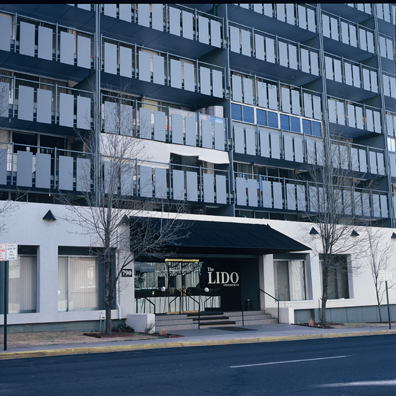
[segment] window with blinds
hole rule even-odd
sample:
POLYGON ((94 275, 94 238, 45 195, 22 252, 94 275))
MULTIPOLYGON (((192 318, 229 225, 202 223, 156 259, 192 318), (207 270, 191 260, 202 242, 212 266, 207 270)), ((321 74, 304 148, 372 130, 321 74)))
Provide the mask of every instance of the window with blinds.
POLYGON ((18 256, 18 260, 10 261, 9 266, 9 313, 29 313, 37 311, 37 260, 36 256, 23 256, 18 256))
POLYGON ((305 300, 306 298, 305 264, 305 260, 274 260, 274 272, 275 294, 276 298, 281 301, 292 301, 305 300))
POLYGON ((99 310, 98 264, 96 258, 92 257, 70 256, 60 256, 58 259, 58 311, 99 310))

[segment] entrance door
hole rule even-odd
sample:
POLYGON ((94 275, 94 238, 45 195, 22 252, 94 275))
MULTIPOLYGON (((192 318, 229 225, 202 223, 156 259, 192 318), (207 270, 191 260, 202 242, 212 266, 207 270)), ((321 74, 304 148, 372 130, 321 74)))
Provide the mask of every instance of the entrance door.
POLYGON ((208 295, 220 295, 221 299, 220 309, 223 311, 234 311, 241 310, 241 297, 240 274, 240 264, 238 260, 224 260, 220 261, 205 261, 202 267, 201 274, 201 287, 207 287, 209 290, 208 295))
POLYGON ((222 284, 222 311, 241 311, 241 296, 240 261, 230 261, 228 262, 223 262, 221 268, 222 266, 222 274, 225 273, 223 281, 229 281, 222 284), (226 278, 228 274, 229 279, 226 278))

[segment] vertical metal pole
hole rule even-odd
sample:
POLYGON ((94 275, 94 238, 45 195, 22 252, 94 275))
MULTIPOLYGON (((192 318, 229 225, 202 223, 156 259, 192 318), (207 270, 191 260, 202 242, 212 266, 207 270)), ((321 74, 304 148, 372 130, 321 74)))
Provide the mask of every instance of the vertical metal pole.
POLYGON ((199 307, 198 318, 198 329, 200 329, 200 310, 201 312, 200 307, 200 302, 198 302, 199 307))
POLYGON ((278 305, 277 303, 278 307, 278 325, 280 322, 280 315, 279 304, 279 300, 277 300, 278 305))
POLYGON ((9 262, 5 260, 4 265, 4 349, 6 352, 7 348, 7 324, 8 304, 8 291, 9 287, 8 283, 9 273, 9 262))
POLYGON ((388 315, 389 329, 391 329, 391 323, 390 308, 389 303, 388 288, 387 279, 385 282, 386 289, 387 305, 388 315))

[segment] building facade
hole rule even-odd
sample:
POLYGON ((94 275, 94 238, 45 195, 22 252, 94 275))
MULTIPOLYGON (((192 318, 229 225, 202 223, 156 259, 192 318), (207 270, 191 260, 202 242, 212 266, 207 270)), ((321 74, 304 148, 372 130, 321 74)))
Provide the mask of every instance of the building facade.
MULTIPOLYGON (((19 243, 19 257, 10 274, 10 311, 12 324, 95 321, 103 314, 103 273, 100 262, 89 253, 91 245, 101 245, 67 220, 67 209, 58 199, 60 192, 78 197, 95 188, 95 178, 108 164, 104 141, 114 133, 142 142, 145 151, 130 159, 134 168, 117 181, 119 192, 134 200, 183 202, 187 219, 234 224, 268 225, 311 248, 317 241, 304 241, 299 237, 313 226, 309 222, 324 187, 307 172, 313 166, 322 167, 331 153, 334 167, 348 175, 342 189, 342 215, 370 220, 370 226, 383 228, 384 238, 391 239, 396 217, 396 86, 395 47, 396 5, 376 4, 118 4, 0 5, 0 200, 21 201, 6 213, 3 241, 19 243), (98 141, 94 151, 88 150, 79 137, 94 130, 98 141)), ((235 297, 213 287, 211 296, 206 296, 213 309, 240 310, 238 304, 251 300, 254 309, 274 309, 274 301, 257 292, 262 289, 280 300, 290 322, 318 317, 321 288, 320 256, 308 250, 264 250, 253 253, 239 251, 232 256, 217 249, 209 254, 199 246, 174 263, 132 263, 119 286, 112 317, 122 319, 133 312, 161 312, 197 309, 187 296, 170 303, 179 290, 202 287, 202 273, 206 267, 208 283, 214 284, 215 266, 222 280, 240 285, 235 297)), ((367 267, 360 276, 350 273, 345 278, 334 274, 329 305, 336 320, 376 318, 374 287, 367 267)), ((361 261, 358 248, 344 254, 344 267, 361 261)), ((391 290, 390 297, 396 305, 396 294, 391 290)))

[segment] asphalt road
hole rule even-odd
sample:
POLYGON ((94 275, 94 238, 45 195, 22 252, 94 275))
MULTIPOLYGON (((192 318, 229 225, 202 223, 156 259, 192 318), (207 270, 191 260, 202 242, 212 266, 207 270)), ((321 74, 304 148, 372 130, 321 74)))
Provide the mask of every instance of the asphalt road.
POLYGON ((378 336, 252 344, 148 350, 130 352, 21 359, 0 361, 0 395, 153 395, 228 395, 248 396, 266 395, 396 395, 396 335, 378 336))

